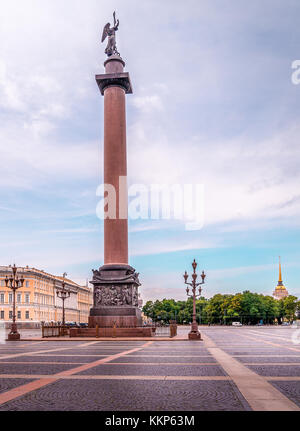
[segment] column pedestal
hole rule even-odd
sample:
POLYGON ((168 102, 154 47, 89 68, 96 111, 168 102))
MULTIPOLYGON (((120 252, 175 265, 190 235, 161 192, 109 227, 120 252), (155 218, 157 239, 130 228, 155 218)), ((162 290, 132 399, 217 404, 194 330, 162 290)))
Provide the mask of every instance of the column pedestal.
POLYGON ((94 307, 90 310, 89 327, 111 327, 115 326, 120 328, 129 327, 138 327, 142 325, 141 311, 138 307, 138 288, 140 285, 138 275, 131 266, 122 264, 112 264, 102 266, 99 270, 93 271, 94 275, 91 282, 94 287, 94 307))

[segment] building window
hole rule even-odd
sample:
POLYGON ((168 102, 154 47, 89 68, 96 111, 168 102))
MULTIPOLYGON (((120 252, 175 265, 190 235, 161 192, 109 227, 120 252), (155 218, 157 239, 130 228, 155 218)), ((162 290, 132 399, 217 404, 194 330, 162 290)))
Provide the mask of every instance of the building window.
POLYGON ((10 293, 9 296, 9 303, 12 303, 13 301, 13 294, 10 293))
POLYGON ((26 311, 25 316, 26 319, 29 319, 29 311, 26 311))
POLYGON ((29 287, 29 281, 26 281, 25 284, 26 287, 29 287))
POLYGON ((12 319, 13 314, 12 311, 9 311, 9 319, 12 319))
POLYGON ((21 319, 21 311, 18 311, 17 314, 17 318, 20 319, 21 319))
POLYGON ((29 294, 26 294, 25 297, 25 303, 29 304, 27 303, 29 303, 29 298, 30 298, 29 294))
POLYGON ((17 302, 20 303, 21 303, 21 294, 17 294, 17 302))
POLYGON ((1 310, 0 315, 0 319, 2 319, 3 321, 4 317, 4 310, 1 310))
POLYGON ((0 296, 0 303, 2 303, 3 305, 5 298, 4 293, 1 293, 0 296))

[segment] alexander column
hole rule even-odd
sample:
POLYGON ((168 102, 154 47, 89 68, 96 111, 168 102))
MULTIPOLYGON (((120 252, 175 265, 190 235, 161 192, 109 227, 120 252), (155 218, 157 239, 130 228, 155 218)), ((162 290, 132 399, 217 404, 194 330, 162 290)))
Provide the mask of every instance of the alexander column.
POLYGON ((116 211, 110 207, 114 202, 109 202, 105 209, 108 216, 104 221, 104 265, 97 271, 93 270, 94 276, 91 282, 94 287, 94 305, 90 312, 89 326, 94 328, 97 324, 101 327, 117 325, 119 327, 136 327, 141 326, 141 312, 138 308, 138 288, 140 284, 137 273, 128 263, 128 219, 127 162, 126 133, 126 94, 132 94, 132 88, 129 73, 124 72, 125 63, 117 50, 115 34, 119 27, 119 23, 114 14, 114 24, 112 28, 109 23, 103 29, 102 43, 108 37, 108 42, 105 52, 108 56, 104 64, 106 74, 96 75, 96 81, 101 93, 104 97, 104 184, 109 188, 113 187, 115 191, 115 197, 116 211))

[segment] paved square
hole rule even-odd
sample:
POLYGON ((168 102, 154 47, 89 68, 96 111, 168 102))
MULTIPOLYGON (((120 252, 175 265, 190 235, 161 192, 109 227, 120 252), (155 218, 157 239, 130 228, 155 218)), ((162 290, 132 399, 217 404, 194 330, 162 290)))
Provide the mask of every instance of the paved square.
POLYGON ((267 327, 260 328, 254 327, 202 327, 201 332, 205 341, 158 341, 154 336, 153 341, 96 340, 76 341, 24 341, 0 345, 0 411, 7 411, 86 411, 151 410, 162 411, 175 410, 203 411, 284 410, 289 411, 300 410, 300 346, 292 343, 293 328, 267 327))

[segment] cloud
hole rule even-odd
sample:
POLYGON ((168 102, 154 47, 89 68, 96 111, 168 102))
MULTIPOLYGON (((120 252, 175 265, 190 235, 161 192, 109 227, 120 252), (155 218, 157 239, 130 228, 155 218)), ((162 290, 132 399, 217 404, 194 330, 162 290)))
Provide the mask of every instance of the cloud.
POLYGON ((144 112, 150 112, 153 110, 157 111, 161 111, 164 109, 163 104, 161 98, 157 95, 149 95, 151 96, 136 97, 134 98, 132 103, 135 107, 144 112))
POLYGON ((204 241, 197 238, 193 240, 188 241, 184 239, 184 234, 180 240, 180 235, 174 235, 173 238, 162 240, 149 241, 146 248, 144 243, 136 243, 136 241, 132 247, 131 245, 131 254, 133 257, 138 256, 143 256, 156 255, 170 253, 174 253, 179 251, 196 250, 212 248, 218 247, 218 243, 213 241, 204 241))
POLYGON ((203 184, 205 193, 205 225, 235 222, 244 228, 255 219, 260 223, 279 219, 283 222, 300 217, 300 202, 297 198, 300 179, 299 171, 293 169, 300 161, 300 151, 297 145, 300 129, 299 125, 292 125, 266 138, 258 140, 242 135, 221 141, 205 137, 194 136, 187 142, 176 141, 169 142, 166 134, 158 131, 156 136, 149 136, 140 121, 131 128, 129 138, 133 156, 129 156, 131 178, 131 182, 151 184, 203 184), (139 164, 134 163, 139 159, 139 164))
POLYGON ((72 229, 61 229, 44 231, 40 232, 42 233, 54 233, 71 234, 83 234, 87 233, 98 232, 98 229, 94 228, 76 228, 72 229))

